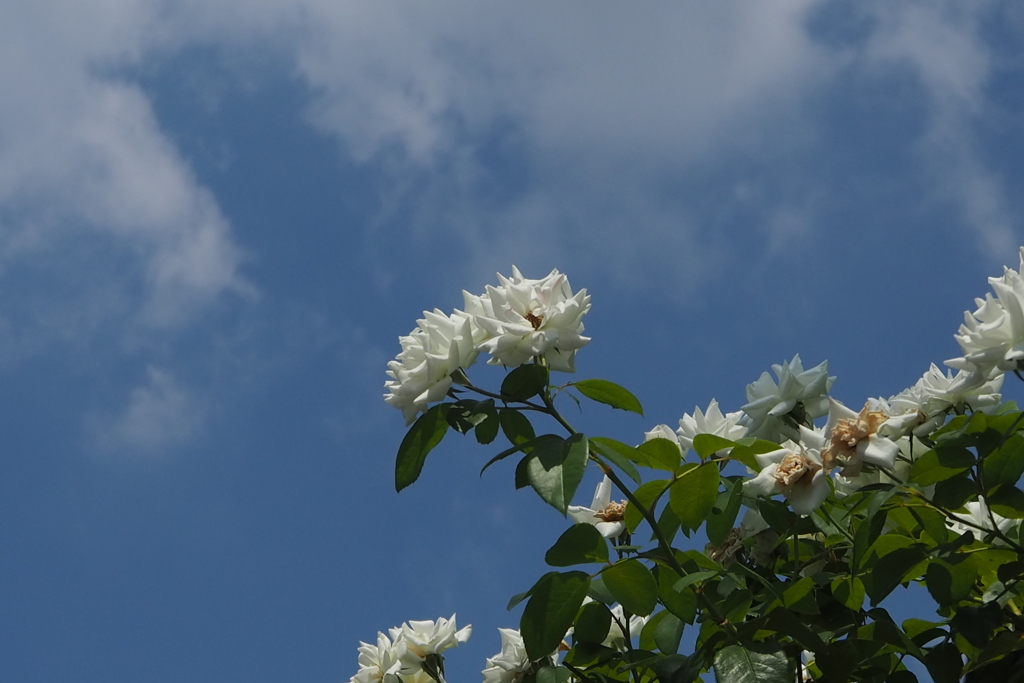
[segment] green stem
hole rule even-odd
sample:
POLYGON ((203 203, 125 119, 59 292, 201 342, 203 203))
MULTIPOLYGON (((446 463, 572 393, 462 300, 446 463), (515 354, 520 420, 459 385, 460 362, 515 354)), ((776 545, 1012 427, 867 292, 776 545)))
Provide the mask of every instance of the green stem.
MULTIPOLYGON (((652 512, 643 505, 639 501, 608 464, 604 463, 597 454, 591 451, 590 456, 597 463, 603 472, 626 497, 629 503, 637 509, 651 528, 666 559, 673 570, 682 577, 688 574, 676 558, 671 545, 661 530, 652 512)), ((707 611, 727 633, 732 641, 737 641, 738 635, 735 626, 729 622, 713 602, 699 590, 694 592, 707 611)), ((545 391, 542 395, 548 414, 557 421, 572 435, 579 434, 560 414, 554 406, 549 394, 545 391)))

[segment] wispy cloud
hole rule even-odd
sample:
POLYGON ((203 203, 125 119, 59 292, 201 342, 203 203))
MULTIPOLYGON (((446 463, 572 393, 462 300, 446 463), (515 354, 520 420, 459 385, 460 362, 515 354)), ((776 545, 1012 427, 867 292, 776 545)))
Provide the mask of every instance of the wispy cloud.
POLYGON ((875 4, 870 11, 876 20, 876 27, 864 54, 867 63, 876 68, 909 70, 928 98, 927 123, 918 142, 919 153, 930 177, 933 189, 932 201, 939 202, 953 201, 961 211, 964 224, 977 235, 982 251, 992 258, 1002 260, 1013 251, 1018 240, 1004 182, 997 171, 987 165, 979 146, 978 129, 990 104, 987 90, 993 71, 992 47, 983 34, 983 22, 992 18, 996 6, 991 3, 936 2, 932 3, 875 4))
POLYGON ((115 416, 93 413, 88 420, 99 448, 106 452, 150 455, 158 453, 187 441, 202 429, 205 411, 201 400, 183 386, 167 371, 150 366, 145 381, 132 390, 126 406, 115 416))

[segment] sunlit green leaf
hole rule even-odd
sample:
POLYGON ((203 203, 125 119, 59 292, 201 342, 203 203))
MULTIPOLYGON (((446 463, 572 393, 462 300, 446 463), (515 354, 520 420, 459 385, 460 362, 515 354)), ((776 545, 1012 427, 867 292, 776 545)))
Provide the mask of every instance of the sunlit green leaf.
POLYGON ((690 529, 697 529, 702 525, 712 509, 718 494, 720 476, 718 468, 714 463, 708 463, 689 470, 679 477, 670 490, 670 505, 684 527, 690 529))
MULTIPOLYGON (((653 501, 661 495, 670 482, 667 480, 655 480, 642 485, 634 492, 634 496, 645 508, 650 509, 653 501)), ((631 533, 635 531, 643 521, 642 513, 633 504, 627 504, 624 516, 624 520, 628 529, 631 533)))
POLYGON ((679 445, 667 439, 655 438, 647 441, 636 448, 645 457, 647 467, 674 472, 679 466, 682 455, 679 445))
POLYGON ((706 459, 721 450, 734 447, 737 444, 733 441, 713 434, 697 434, 693 440, 693 450, 697 452, 701 459, 706 459))
POLYGON ((571 383, 580 393, 590 399, 610 406, 614 408, 632 412, 643 415, 643 409, 638 399, 626 389, 610 381, 598 379, 589 379, 571 383))
POLYGON ((911 481, 923 486, 930 485, 950 478, 962 472, 972 466, 976 460, 973 454, 965 448, 947 447, 929 451, 920 456, 915 462, 911 471, 911 481))
POLYGON ((603 437, 590 437, 590 443, 591 447, 630 477, 635 483, 640 484, 641 480, 639 473, 633 463, 637 462, 637 458, 642 457, 636 449, 616 440, 603 437))

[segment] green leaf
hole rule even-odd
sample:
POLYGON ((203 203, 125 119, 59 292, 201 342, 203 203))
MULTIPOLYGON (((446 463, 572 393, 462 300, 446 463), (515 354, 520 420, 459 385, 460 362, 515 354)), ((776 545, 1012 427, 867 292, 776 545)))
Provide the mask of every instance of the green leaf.
POLYGON ((924 663, 935 683, 959 683, 963 666, 962 656, 960 651, 953 642, 943 642, 930 649, 924 657, 924 663))
POLYGON ((755 456, 759 454, 771 452, 780 449, 779 445, 768 441, 749 437, 745 437, 735 442, 738 444, 729 454, 729 458, 740 462, 755 471, 760 471, 761 467, 755 456))
POLYGON ((545 556, 545 561, 549 566, 562 567, 597 562, 607 562, 609 557, 607 541, 595 527, 589 524, 576 524, 565 531, 548 551, 545 556))
POLYGON ((679 467, 682 457, 682 453, 678 444, 663 438, 653 438, 638 446, 636 450, 640 452, 647 462, 642 464, 652 468, 673 472, 679 467))
POLYGON ((983 476, 986 487, 990 490, 1002 484, 1016 484, 1024 472, 1024 435, 1018 432, 1009 437, 1005 443, 997 450, 985 458, 983 466, 983 476))
POLYGON ((848 608, 855 611, 859 611, 862 607, 866 592, 864 584, 859 577, 843 576, 832 581, 831 586, 833 597, 848 608))
POLYGON ((920 572, 917 568, 927 556, 924 550, 917 545, 893 550, 882 556, 873 564, 871 572, 868 576, 871 580, 864 583, 872 605, 876 605, 887 596, 900 584, 916 577, 920 572))
POLYGON ((488 445, 494 441, 499 431, 500 424, 497 412, 493 409, 487 413, 485 420, 477 425, 474 432, 477 441, 482 445, 488 445))
POLYGON ((952 605, 968 597, 979 578, 976 566, 969 556, 961 561, 952 563, 937 559, 933 559, 929 564, 925 576, 928 591, 940 606, 952 605))
POLYGON ((428 409, 411 427, 400 445, 396 460, 395 481, 396 491, 400 491, 413 483, 418 479, 427 456, 432 449, 440 443, 449 428, 447 413, 453 404, 443 403, 428 409))
POLYGON ((645 616, 649 615, 657 604, 658 594, 657 582, 648 568, 636 559, 621 560, 603 571, 602 575, 605 586, 626 611, 636 615, 645 616))
POLYGON ((565 440, 555 434, 545 434, 520 443, 510 448, 505 450, 491 458, 480 471, 481 477, 485 471, 494 464, 507 457, 521 451, 527 454, 531 453, 535 447, 544 442, 554 442, 560 444, 565 440))
MULTIPOLYGON (((823 651, 815 654, 814 661, 828 680, 837 681, 847 681, 851 679, 851 675, 861 662, 855 643, 849 640, 834 641, 823 651)), ((894 683, 893 676, 887 676, 885 683, 894 683)))
POLYGON ((783 601, 785 606, 792 611, 805 614, 818 614, 819 610, 814 595, 815 583, 810 577, 805 577, 787 587, 783 595, 783 601))
POLYGON ((723 543, 734 526, 742 501, 742 481, 738 480, 731 482, 726 482, 727 490, 717 498, 720 505, 723 495, 726 499, 723 509, 718 512, 713 510, 707 519, 706 530, 709 540, 716 547, 723 543))
POLYGON ((665 566, 658 566, 657 573, 659 599, 666 608, 686 623, 693 623, 697 612, 697 598, 693 590, 687 587, 676 589, 675 585, 681 578, 677 573, 665 566))
POLYGON ((642 480, 639 473, 633 463, 637 461, 634 456, 640 457, 636 449, 616 440, 603 437, 590 437, 590 444, 598 453, 620 469, 636 483, 640 484, 642 480))
POLYGON ((515 401, 524 401, 545 391, 548 385, 549 372, 545 366, 534 364, 526 364, 516 368, 507 375, 501 385, 501 394, 506 400, 515 401))
POLYGON ((697 434, 693 440, 693 448, 698 454, 702 460, 708 458, 721 450, 734 447, 736 443, 726 438, 711 434, 697 434))
POLYGON ((589 455, 586 436, 581 434, 575 434, 562 443, 544 442, 535 447, 527 460, 526 471, 531 485, 543 500, 565 514, 568 506, 583 477, 589 455))
POLYGON ((485 421, 490 413, 494 413, 494 403, 492 399, 481 401, 465 399, 455 402, 447 412, 446 418, 450 426, 460 433, 465 434, 485 421))
POLYGON ((536 674, 536 683, 568 683, 572 678, 572 673, 566 667, 560 666, 545 666, 538 670, 536 674))
POLYGON ((786 655, 782 652, 759 653, 745 648, 739 645, 729 645, 717 651, 714 657, 714 670, 716 683, 791 683, 795 678, 792 664, 786 655))
POLYGON ((575 571, 564 573, 552 572, 544 575, 534 587, 521 617, 520 630, 527 653, 531 661, 546 657, 556 650, 576 617, 587 593, 590 582, 589 576, 583 572, 575 571))
POLYGON ((504 408, 499 411, 499 421, 501 429, 511 444, 518 445, 536 438, 536 435, 530 420, 523 415, 521 411, 511 408, 504 408))
POLYGON ((911 480, 922 486, 933 484, 950 478, 966 470, 976 462, 973 454, 965 448, 945 447, 926 452, 915 461, 911 471, 911 480))
POLYGON ((592 602, 584 605, 575 623, 574 636, 577 642, 602 643, 608 635, 612 619, 612 615, 609 609, 603 604, 599 602, 592 602))
POLYGON ((643 415, 643 409, 638 399, 626 389, 610 381, 598 379, 589 379, 571 383, 582 395, 593 400, 610 406, 614 408, 632 412, 643 415))
POLYGON ((988 644, 994 630, 1000 626, 1002 622, 1001 610, 997 602, 993 601, 980 606, 964 605, 959 608, 951 621, 951 625, 971 644, 978 648, 983 648, 988 644))
POLYGON ((718 466, 713 463, 708 463, 686 472, 677 479, 670 490, 670 505, 684 528, 697 529, 703 524, 713 507, 718 494, 720 476, 718 466))
POLYGON ((655 644, 660 651, 664 654, 676 654, 678 650, 684 628, 684 624, 680 619, 670 612, 661 612, 664 616, 655 626, 653 635, 655 644))
POLYGON ((1016 519, 1024 518, 1024 491, 1011 484, 1004 484, 991 493, 987 498, 990 509, 995 513, 1007 518, 1016 519))
POLYGON ((977 487, 975 483, 970 477, 968 471, 936 483, 932 497, 932 501, 939 505, 948 509, 958 509, 977 495, 977 487))

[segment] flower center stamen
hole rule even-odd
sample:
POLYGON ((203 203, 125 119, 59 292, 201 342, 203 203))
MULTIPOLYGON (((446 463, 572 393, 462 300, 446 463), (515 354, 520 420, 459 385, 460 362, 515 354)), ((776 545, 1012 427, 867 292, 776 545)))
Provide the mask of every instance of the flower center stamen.
POLYGON ((610 502, 607 507, 603 510, 595 512, 595 517, 605 522, 614 522, 623 520, 626 506, 626 500, 619 503, 610 502))
POLYGON ((820 468, 817 464, 810 461, 806 458, 789 452, 784 458, 778 466, 774 474, 775 479, 780 485, 786 489, 790 489, 802 479, 808 473, 812 474, 820 468))
POLYGON ((540 328, 543 322, 543 315, 535 315, 531 310, 525 314, 524 318, 531 324, 534 330, 536 330, 540 328))

